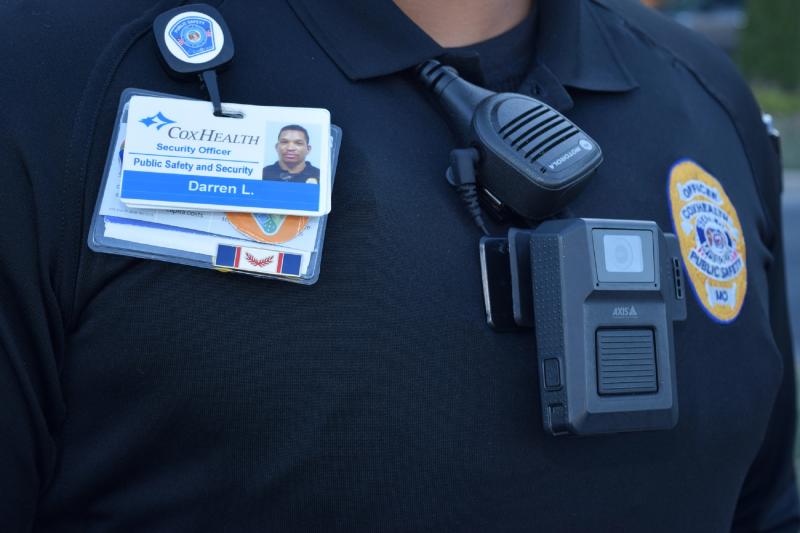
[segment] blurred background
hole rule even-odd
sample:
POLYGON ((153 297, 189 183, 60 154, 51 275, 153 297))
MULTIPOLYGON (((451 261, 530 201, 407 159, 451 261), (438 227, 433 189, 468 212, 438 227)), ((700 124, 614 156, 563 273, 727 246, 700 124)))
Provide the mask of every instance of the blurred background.
MULTIPOLYGON (((783 211, 789 305, 792 324, 796 360, 800 360, 800 0, 640 0, 652 8, 657 9, 684 25, 705 35, 729 54, 747 78, 764 112, 773 116, 775 126, 781 133, 784 169, 783 211)), ((795 448, 795 464, 800 467, 800 437, 795 448)))

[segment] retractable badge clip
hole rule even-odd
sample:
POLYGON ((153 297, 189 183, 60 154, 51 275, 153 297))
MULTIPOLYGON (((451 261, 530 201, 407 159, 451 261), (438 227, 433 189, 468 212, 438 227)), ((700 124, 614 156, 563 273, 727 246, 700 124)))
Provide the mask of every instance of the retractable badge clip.
POLYGON ((234 53, 234 44, 228 27, 221 15, 215 8, 205 4, 191 4, 169 10, 161 14, 154 20, 153 27, 154 35, 166 67, 170 73, 179 77, 186 77, 197 73, 206 88, 213 106, 215 116, 241 118, 243 114, 236 112, 223 112, 217 79, 216 70, 224 67, 232 60, 234 53))

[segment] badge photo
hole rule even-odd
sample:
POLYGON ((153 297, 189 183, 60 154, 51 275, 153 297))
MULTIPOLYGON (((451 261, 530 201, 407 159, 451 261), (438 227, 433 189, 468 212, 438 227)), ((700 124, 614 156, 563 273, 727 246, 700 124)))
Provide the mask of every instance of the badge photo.
POLYGON ((683 159, 675 163, 669 173, 668 190, 671 216, 675 233, 678 237, 683 261, 696 297, 710 318, 719 323, 730 323, 736 319, 742 307, 747 289, 746 248, 742 227, 735 208, 720 182, 693 160, 683 159))

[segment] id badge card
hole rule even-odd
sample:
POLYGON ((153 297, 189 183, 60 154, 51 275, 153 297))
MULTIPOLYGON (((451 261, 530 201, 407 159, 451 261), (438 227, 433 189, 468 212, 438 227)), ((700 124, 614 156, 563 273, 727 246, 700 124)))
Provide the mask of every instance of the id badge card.
MULTIPOLYGON (((182 209, 173 209, 133 206, 122 201, 124 162, 131 149, 129 141, 131 128, 136 126, 130 113, 132 99, 137 96, 165 99, 167 104, 181 97, 137 89, 128 89, 123 92, 109 149, 104 174, 88 238, 89 247, 96 252, 116 254, 247 274, 305 284, 313 284, 318 280, 327 215, 318 217, 286 214, 182 209)), ((333 183, 341 139, 341 129, 329 125, 327 140, 328 152, 324 158, 333 183)))
POLYGON ((128 104, 126 148, 122 164, 120 201, 131 207, 201 210, 275 214, 319 217, 330 212, 331 177, 330 158, 330 115, 326 109, 277 107, 231 104, 225 104, 226 110, 237 113, 237 118, 214 115, 212 104, 206 101, 133 94, 128 104))

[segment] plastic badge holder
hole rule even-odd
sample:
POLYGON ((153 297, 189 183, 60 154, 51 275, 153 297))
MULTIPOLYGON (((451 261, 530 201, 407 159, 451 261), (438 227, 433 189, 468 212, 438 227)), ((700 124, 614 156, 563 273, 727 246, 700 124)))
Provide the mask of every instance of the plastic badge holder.
MULTIPOLYGON (((128 88, 122 93, 99 194, 96 204, 88 237, 88 246, 95 252, 106 253, 186 265, 310 285, 318 281, 327 217, 318 217, 313 249, 308 252, 307 265, 297 273, 297 250, 277 244, 267 244, 248 238, 243 232, 240 238, 219 235, 187 228, 126 218, 124 214, 116 217, 100 214, 115 159, 119 157, 118 138, 121 126, 127 122, 126 105, 133 95, 143 95, 170 98, 185 98, 179 96, 132 88, 128 88), (128 228, 136 232, 152 233, 157 234, 157 238, 127 240, 106 235, 109 225, 118 228, 128 228), (182 241, 203 241, 203 253, 178 248, 182 241), (253 271, 261 268, 272 269, 277 273, 253 271), (159 244, 143 243, 142 240, 160 243, 159 244)), ((331 125, 331 182, 333 183, 337 166, 342 133, 339 127, 331 125)))

